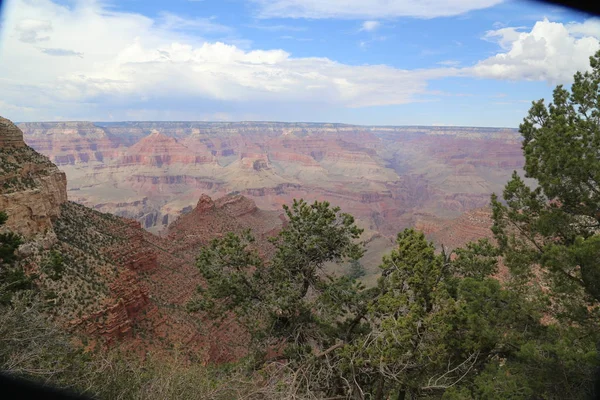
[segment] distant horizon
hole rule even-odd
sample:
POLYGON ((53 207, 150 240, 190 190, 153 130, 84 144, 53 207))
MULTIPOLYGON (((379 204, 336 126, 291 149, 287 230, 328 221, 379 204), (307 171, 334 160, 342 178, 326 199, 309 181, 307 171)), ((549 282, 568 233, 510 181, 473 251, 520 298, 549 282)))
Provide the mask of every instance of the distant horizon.
POLYGON ((62 120, 58 121, 44 120, 39 121, 12 121, 17 125, 27 123, 53 124, 68 123, 76 123, 85 122, 97 125, 108 124, 141 123, 193 123, 216 124, 256 123, 289 124, 289 125, 298 124, 329 125, 343 126, 364 127, 368 128, 372 127, 379 128, 468 128, 491 129, 497 129, 518 130, 518 127, 502 126, 457 125, 435 125, 413 124, 386 125, 372 124, 358 124, 339 122, 325 122, 303 121, 287 121, 265 120, 243 120, 221 121, 216 120, 212 121, 196 120, 132 120, 110 121, 78 120, 62 120))

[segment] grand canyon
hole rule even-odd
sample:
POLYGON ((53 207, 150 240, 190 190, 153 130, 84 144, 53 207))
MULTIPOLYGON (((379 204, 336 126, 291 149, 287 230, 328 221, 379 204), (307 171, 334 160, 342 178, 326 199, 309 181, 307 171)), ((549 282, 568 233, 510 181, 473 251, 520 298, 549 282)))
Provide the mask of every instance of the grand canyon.
MULTIPOLYGON (((146 350, 165 351, 169 343, 182 343, 206 363, 230 360, 235 354, 237 335, 234 326, 216 331, 209 322, 184 310, 201 280, 193 262, 200 248, 223 234, 251 229, 257 238, 256 248, 264 257, 274 250, 267 240, 286 224, 281 206, 297 199, 328 201, 357 217, 368 250, 362 260, 367 275, 360 279, 369 286, 376 282, 381 257, 393 247, 394 234, 411 225, 426 233, 438 245, 453 248, 490 234, 489 195, 500 190, 509 175, 523 164, 517 131, 508 129, 429 127, 368 127, 326 124, 146 122, 105 124, 82 122, 12 124, 9 120, 0 119, 2 183, 0 204, 9 216, 6 227, 27 239, 20 249, 24 270, 37 275, 39 288, 50 297, 52 317, 70 331, 82 332, 109 344, 116 341, 143 354, 146 350), (44 268, 53 252, 62 254, 67 279, 53 280, 44 268)), ((343 274, 348 266, 331 264, 330 271, 343 274)))
POLYGON ((48 158, 66 173, 68 199, 100 211, 137 220, 149 232, 165 235, 169 225, 181 215, 191 211, 202 194, 217 198, 230 194, 238 194, 252 200, 260 210, 281 212, 281 206, 299 197, 309 201, 326 200, 354 215, 365 230, 364 240, 368 242, 369 251, 364 262, 370 271, 375 272, 382 253, 391 247, 396 233, 409 226, 417 226, 441 245, 443 235, 447 245, 464 243, 460 229, 448 229, 452 221, 465 213, 488 206, 490 193, 500 193, 513 170, 519 170, 523 164, 519 133, 515 129, 466 127, 382 126, 359 126, 339 124, 258 122, 127 122, 104 123, 80 122, 17 123, 24 134, 25 142, 48 158))
MULTIPOLYGON (((362 282, 374 285, 382 255, 391 250, 395 233, 411 225, 423 231, 437 244, 455 247, 491 234, 488 205, 490 192, 498 191, 511 172, 523 164, 517 132, 507 129, 424 127, 366 127, 327 124, 150 122, 106 124, 84 122, 15 124, 0 118, 0 158, 1 176, 0 205, 10 216, 4 228, 22 235, 26 242, 18 249, 25 272, 37 275, 37 285, 50 305, 48 316, 67 330, 93 338, 89 347, 99 343, 110 344, 144 355, 148 350, 169 355, 174 344, 180 344, 203 364, 233 360, 244 337, 234 325, 216 327, 202 315, 190 316, 185 307, 202 281, 194 265, 199 249, 227 233, 251 229, 257 238, 255 247, 263 257, 274 251, 268 240, 286 224, 281 205, 291 203, 293 199, 326 200, 357 216, 358 223, 365 228, 363 239, 368 250, 362 261, 367 273, 362 282), (65 270, 58 282, 46 269, 52 254, 60 254, 65 270)), ((345 265, 329 265, 330 272, 344 274, 345 265)))
POLYGON ((555 1, 469 0, 194 0, 180 1, 0 0, 0 399, 36 398, 158 400, 527 400, 600 399, 600 36, 600 19, 555 1))

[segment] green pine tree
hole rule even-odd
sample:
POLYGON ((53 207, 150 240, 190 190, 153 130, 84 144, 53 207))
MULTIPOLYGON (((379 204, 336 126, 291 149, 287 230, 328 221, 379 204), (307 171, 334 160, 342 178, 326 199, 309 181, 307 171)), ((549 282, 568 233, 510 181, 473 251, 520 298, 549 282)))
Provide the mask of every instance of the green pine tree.
MULTIPOLYGON (((12 232, 0 233, 0 303, 5 304, 9 303, 14 293, 21 290, 31 289, 32 285, 32 279, 26 275, 21 267, 17 265, 17 261, 16 250, 22 243, 20 236, 12 232)), ((8 219, 8 215, 4 211, 0 211, 0 227, 5 224, 8 219)))
POLYGON ((347 275, 350 279, 354 279, 355 280, 360 278, 366 275, 366 272, 360 261, 356 260, 350 260, 350 264, 347 275))
POLYGON ((191 310, 203 310, 218 319, 233 313, 250 334, 259 354, 272 346, 280 349, 280 356, 291 362, 299 363, 324 351, 351 336, 358 325, 354 320, 364 303, 359 285, 347 277, 339 278, 329 274, 324 269, 326 263, 347 261, 361 257, 364 251, 358 239, 362 231, 355 225, 354 218, 325 202, 309 204, 302 200, 295 201, 291 207, 284 206, 289 224, 271 241, 277 250, 270 260, 263 261, 253 247, 254 239, 248 231, 241 236, 232 233, 214 241, 200 252, 197 265, 207 284, 205 288, 199 288, 200 297, 189 305, 191 310))
POLYGON ((502 201, 495 194, 492 198, 494 224, 493 230, 506 264, 510 270, 512 288, 546 303, 544 312, 554 333, 532 346, 528 355, 539 366, 523 372, 529 374, 536 370, 539 379, 549 383, 542 391, 549 397, 560 384, 563 398, 583 398, 590 389, 594 369, 598 364, 597 345, 600 345, 600 263, 600 157, 600 51, 590 58, 591 71, 574 75, 574 82, 569 91, 560 85, 553 91, 553 101, 547 105, 541 100, 534 102, 519 130, 522 134, 526 177, 535 179, 537 187, 531 189, 515 171, 505 188, 502 201), (560 337, 574 338, 569 342, 560 337))
MULTIPOLYGON (((519 345, 533 339, 543 331, 535 305, 513 292, 506 290, 491 275, 497 271, 496 250, 485 240, 457 250, 455 258, 445 253, 437 254, 434 245, 426 240, 423 234, 412 229, 407 229, 398 235, 396 248, 381 262, 382 276, 379 280, 377 294, 371 298, 365 318, 370 329, 366 334, 343 348, 344 372, 347 380, 355 382, 362 392, 370 393, 372 399, 438 398, 442 396, 453 396, 457 398, 474 398, 474 381, 480 373, 490 368, 499 367, 500 373, 507 372, 500 367, 504 360, 514 358, 519 345)), ((498 390, 503 396, 510 393, 498 390)))

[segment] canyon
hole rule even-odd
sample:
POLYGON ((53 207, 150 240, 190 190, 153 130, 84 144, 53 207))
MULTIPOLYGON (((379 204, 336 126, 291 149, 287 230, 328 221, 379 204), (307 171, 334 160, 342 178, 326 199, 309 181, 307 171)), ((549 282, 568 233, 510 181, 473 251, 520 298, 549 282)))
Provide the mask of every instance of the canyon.
MULTIPOLYGON (((190 314, 186 307, 203 283, 194 263, 199 249, 227 233, 251 230, 256 239, 252 246, 265 258, 275 249, 269 241, 287 222, 281 206, 295 198, 326 200, 355 215, 365 230, 362 238, 368 250, 361 261, 367 273, 361 280, 367 285, 375 285, 381 257, 393 247, 395 233, 410 225, 424 231, 435 243, 451 249, 490 235, 489 193, 499 190, 511 171, 522 166, 518 134, 513 130, 474 128, 381 128, 323 124, 237 123, 126 123, 101 126, 86 122, 19 124, 26 134, 8 120, 0 118, 0 208, 10 216, 2 230, 14 230, 26 239, 19 248, 20 264, 29 276, 35 276, 35 285, 47 303, 47 315, 73 333, 85 337, 84 347, 117 346, 144 356, 149 352, 171 356, 182 353, 204 364, 228 362, 244 354, 247 339, 232 320, 217 325, 201 314, 190 314), (59 253, 63 276, 55 278, 48 267, 59 253)), ((329 272, 345 275, 347 265, 328 265, 329 272)))
POLYGON ((500 193, 513 170, 520 170, 524 163, 520 144, 521 138, 517 130, 505 128, 395 126, 362 126, 320 123, 238 122, 126 122, 104 123, 78 122, 18 123, 29 146, 48 157, 67 175, 69 199, 100 211, 137 220, 148 231, 164 235, 176 217, 191 211, 202 194, 217 198, 231 193, 251 199, 262 210, 280 211, 282 205, 300 197, 308 201, 326 200, 354 215, 365 230, 365 240, 381 242, 376 247, 383 249, 390 246, 396 233, 409 226, 424 226, 432 238, 444 237, 435 233, 466 212, 488 206, 490 193, 500 193))

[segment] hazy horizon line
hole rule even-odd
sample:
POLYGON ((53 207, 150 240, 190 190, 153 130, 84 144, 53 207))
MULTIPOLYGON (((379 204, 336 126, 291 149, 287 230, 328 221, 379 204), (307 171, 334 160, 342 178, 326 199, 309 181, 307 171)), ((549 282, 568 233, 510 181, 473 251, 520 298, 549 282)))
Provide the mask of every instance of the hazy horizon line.
POLYGON ((431 125, 413 124, 405 124, 393 125, 387 124, 383 125, 373 124, 355 124, 340 122, 320 122, 296 121, 292 122, 288 121, 264 120, 247 120, 225 121, 211 120, 213 121, 199 120, 132 120, 110 121, 76 120, 62 120, 58 121, 44 120, 39 121, 14 121, 15 124, 34 123, 61 124, 59 123, 78 123, 85 122, 95 124, 115 124, 138 123, 193 123, 216 124, 227 124, 258 123, 285 124, 291 125, 298 124, 329 125, 344 126, 386 128, 418 128, 422 127, 433 128, 473 128, 496 129, 501 129, 518 130, 518 127, 502 126, 488 126, 466 125, 445 125, 435 124, 431 125))

